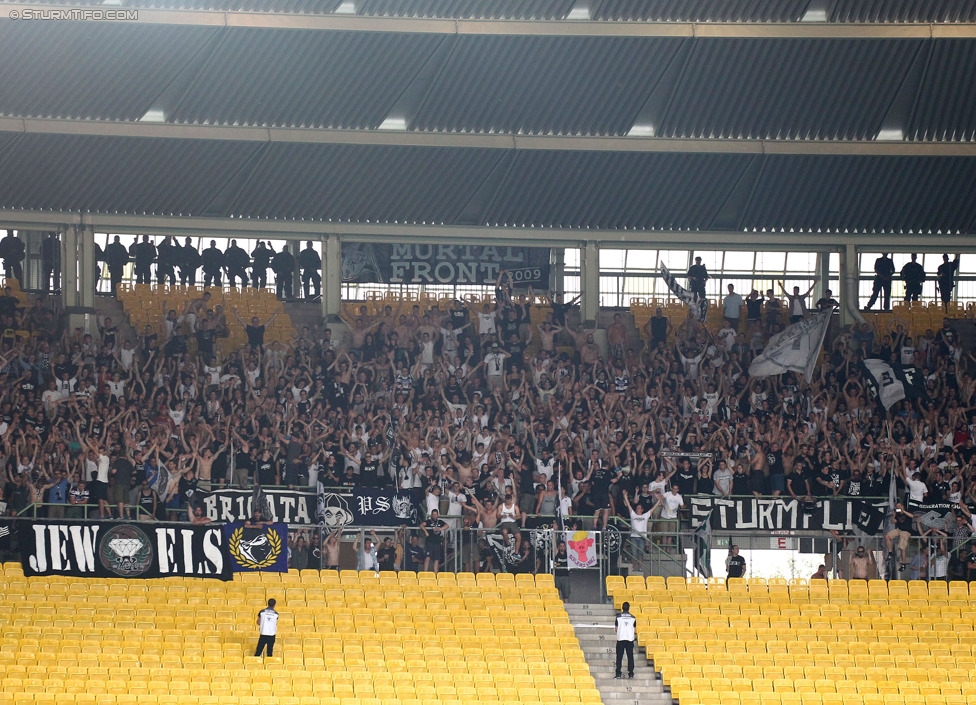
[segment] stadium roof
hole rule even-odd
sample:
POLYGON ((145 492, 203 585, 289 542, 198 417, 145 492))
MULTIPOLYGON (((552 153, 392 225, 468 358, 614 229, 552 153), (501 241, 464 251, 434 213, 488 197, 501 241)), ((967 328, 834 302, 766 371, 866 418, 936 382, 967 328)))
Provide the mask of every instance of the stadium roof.
MULTIPOLYGON (((0 165, 0 209, 14 210, 365 223, 533 227, 582 230, 971 233, 976 221, 976 1, 923 3, 840 0, 571 0, 361 0, 350 2, 299 0, 159 0, 115 5, 81 2, 100 11, 139 8, 134 21, 0 21, 0 165)), ((54 4, 5 5, 9 8, 58 9, 54 4)))

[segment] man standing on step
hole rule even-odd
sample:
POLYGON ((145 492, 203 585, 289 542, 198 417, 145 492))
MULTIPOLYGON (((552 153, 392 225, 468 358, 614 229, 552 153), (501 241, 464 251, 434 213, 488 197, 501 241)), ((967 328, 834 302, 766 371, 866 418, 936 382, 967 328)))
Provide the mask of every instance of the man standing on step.
POLYGON ((622 679, 622 662, 625 651, 628 659, 628 678, 634 678, 634 649, 636 638, 636 618, 629 613, 630 603, 625 601, 622 605, 622 611, 615 619, 616 639, 616 658, 615 679, 622 679))
POLYGON ((269 599, 267 607, 259 612, 257 620, 260 634, 255 656, 258 657, 262 655, 262 651, 266 648, 268 657, 272 657, 274 645, 276 640, 277 626, 279 615, 275 609, 276 603, 275 599, 269 599))
POLYGON ((116 295, 118 286, 122 280, 125 266, 129 261, 129 254, 127 249, 121 243, 120 236, 116 235, 112 243, 108 244, 105 249, 105 260, 108 266, 110 275, 110 288, 112 295, 116 295))
POLYGON ((313 300, 312 290, 314 289, 314 297, 317 298, 321 296, 321 266, 322 262, 319 254, 315 251, 314 246, 312 241, 308 241, 305 249, 301 251, 298 258, 298 262, 301 272, 301 279, 303 284, 305 300, 313 300))

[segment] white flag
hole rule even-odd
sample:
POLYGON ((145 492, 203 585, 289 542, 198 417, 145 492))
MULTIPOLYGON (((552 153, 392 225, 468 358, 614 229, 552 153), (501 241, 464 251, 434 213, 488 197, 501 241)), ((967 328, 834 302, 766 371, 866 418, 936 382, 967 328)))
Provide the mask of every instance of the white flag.
POLYGON ((803 373, 808 381, 812 378, 813 371, 834 309, 828 309, 794 324, 777 334, 772 336, 760 355, 755 358, 749 368, 749 376, 754 377, 768 377, 790 371, 803 373))
POLYGON ((907 397, 906 387, 892 366, 879 359, 870 358, 863 361, 863 365, 869 376, 869 381, 879 399, 886 409, 890 409, 895 404, 903 400, 907 397))
POLYGON ((706 318, 708 307, 708 298, 702 298, 681 286, 677 281, 674 276, 662 262, 660 265, 662 276, 670 291, 678 298, 691 307, 693 314, 697 320, 704 322, 706 318))
POLYGON ((568 568, 590 568, 596 566, 597 562, 596 537, 596 532, 579 531, 564 531, 564 539, 567 544, 568 568))

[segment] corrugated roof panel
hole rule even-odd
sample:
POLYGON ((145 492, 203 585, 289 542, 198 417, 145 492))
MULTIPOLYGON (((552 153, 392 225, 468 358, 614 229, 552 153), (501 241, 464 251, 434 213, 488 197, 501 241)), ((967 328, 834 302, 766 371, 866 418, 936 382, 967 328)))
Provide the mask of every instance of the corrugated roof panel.
POLYGON ((943 40, 933 43, 932 52, 919 90, 914 114, 906 133, 907 139, 922 140, 970 141, 976 138, 976 42, 964 40, 943 40))
POLYGON ((486 224, 584 228, 674 229, 688 230, 707 229, 750 160, 751 155, 632 153, 536 153, 520 153, 487 213, 486 224))
POLYGON ((742 222, 743 229, 794 229, 831 231, 860 230, 871 232, 946 232, 967 231, 976 216, 976 163, 973 159, 928 157, 782 156, 765 156, 765 164, 742 222))
POLYGON ((403 88, 444 37, 436 35, 385 33, 242 29, 227 29, 219 48, 203 67, 170 119, 175 122, 347 128, 376 128, 382 123, 403 88))
POLYGON ((409 2, 402 0, 363 0, 356 3, 357 13, 363 15, 374 15, 392 17, 449 17, 479 19, 537 19, 548 20, 565 18, 575 4, 575 0, 413 0, 409 2))
POLYGON ((873 40, 869 41, 770 39, 697 39, 658 134, 671 137, 704 137, 793 139, 874 139, 921 40, 873 40))
POLYGON ((209 201, 227 178, 233 175, 262 145, 256 143, 51 135, 21 135, 4 154, 4 168, 0 170, 0 208, 196 215, 203 213, 209 201))
POLYGON ((452 223, 503 153, 499 150, 402 147, 368 147, 344 145, 300 145, 272 144, 232 207, 233 215, 283 218, 349 220, 355 221, 452 223))
POLYGON ((916 0, 835 0, 831 9, 829 19, 832 22, 852 23, 857 22, 900 22, 915 23, 938 22, 976 22, 976 0, 927 0, 923 2, 916 0))
POLYGON ((64 117, 90 119, 135 120, 141 118, 180 69, 215 35, 216 28, 180 27, 178 32, 164 26, 141 25, 132 22, 0 21, 0 65, 4 74, 0 86, 0 114, 35 117, 64 117))
POLYGON ((575 134, 627 134, 645 101, 680 44, 681 39, 461 36, 452 54, 438 75, 412 125, 413 129, 485 132, 575 134))
POLYGON ((648 21, 754 22, 786 22, 800 20, 810 0, 603 0, 598 2, 593 19, 604 20, 648 21))

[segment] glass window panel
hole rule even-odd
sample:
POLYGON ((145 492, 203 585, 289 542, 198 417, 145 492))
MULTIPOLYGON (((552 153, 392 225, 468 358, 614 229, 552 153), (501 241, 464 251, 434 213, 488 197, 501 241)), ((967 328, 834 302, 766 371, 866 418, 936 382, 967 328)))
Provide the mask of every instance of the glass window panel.
POLYGON ((829 259, 828 268, 830 273, 839 275, 839 265, 840 257, 839 253, 833 252, 835 253, 829 253, 829 259))
POLYGON ((816 253, 810 252, 788 252, 787 257, 786 270, 789 272, 816 272, 816 253))
POLYGON ((614 249, 601 249, 599 252, 599 262, 601 271, 606 271, 610 270, 619 271, 625 269, 627 251, 614 249))
POLYGON ((694 261, 694 257, 702 257, 702 263, 710 273, 714 271, 716 272, 721 270, 724 252, 722 251, 699 251, 697 250, 693 252, 693 257, 692 262, 694 261))
POLYGON ((625 277, 609 276, 600 276, 600 305, 606 307, 620 307, 626 305, 623 299, 623 295, 621 291, 621 281, 625 277))
POLYGON ((756 256, 755 271, 763 273, 768 272, 781 273, 785 270, 786 256, 786 252, 757 252, 756 256))
MULTIPOLYGON (((937 253, 927 253, 919 255, 919 261, 922 263, 923 267, 930 278, 934 278, 938 267, 942 262, 942 255, 937 253)), ((965 254, 961 259, 961 264, 967 257, 965 254)))
POLYGON ((630 271, 638 270, 647 271, 656 271, 658 268, 658 250, 653 250, 632 249, 628 251, 627 260, 627 269, 630 271))
POLYGON ((754 263, 756 253, 751 251, 747 252, 739 251, 726 251, 724 261, 724 270, 727 272, 750 272, 754 271, 754 263))
MULTIPOLYGON (((962 254, 960 258, 960 265, 958 274, 971 276, 976 274, 976 254, 962 254)), ((941 265, 941 256, 939 256, 938 260, 941 265)), ((951 260, 955 256, 950 256, 951 260)), ((933 268, 933 273, 937 266, 933 268)))
POLYGON ((565 268, 578 270, 580 267, 580 252, 579 248, 564 248, 564 258, 565 268))
POLYGON ((580 276, 564 276, 564 300, 572 299, 580 293, 580 276))
POLYGON ((657 255, 659 262, 654 266, 659 266, 660 262, 663 262, 665 266, 674 272, 686 272, 688 267, 688 250, 659 250, 657 255))
POLYGON ((633 275, 625 277, 623 288, 625 294, 637 296, 646 296, 654 293, 655 289, 655 277, 647 276, 634 276, 633 275))
POLYGON ((879 252, 870 253, 866 252, 862 252, 860 255, 859 271, 863 274, 869 274, 873 276, 875 260, 882 254, 879 252))

